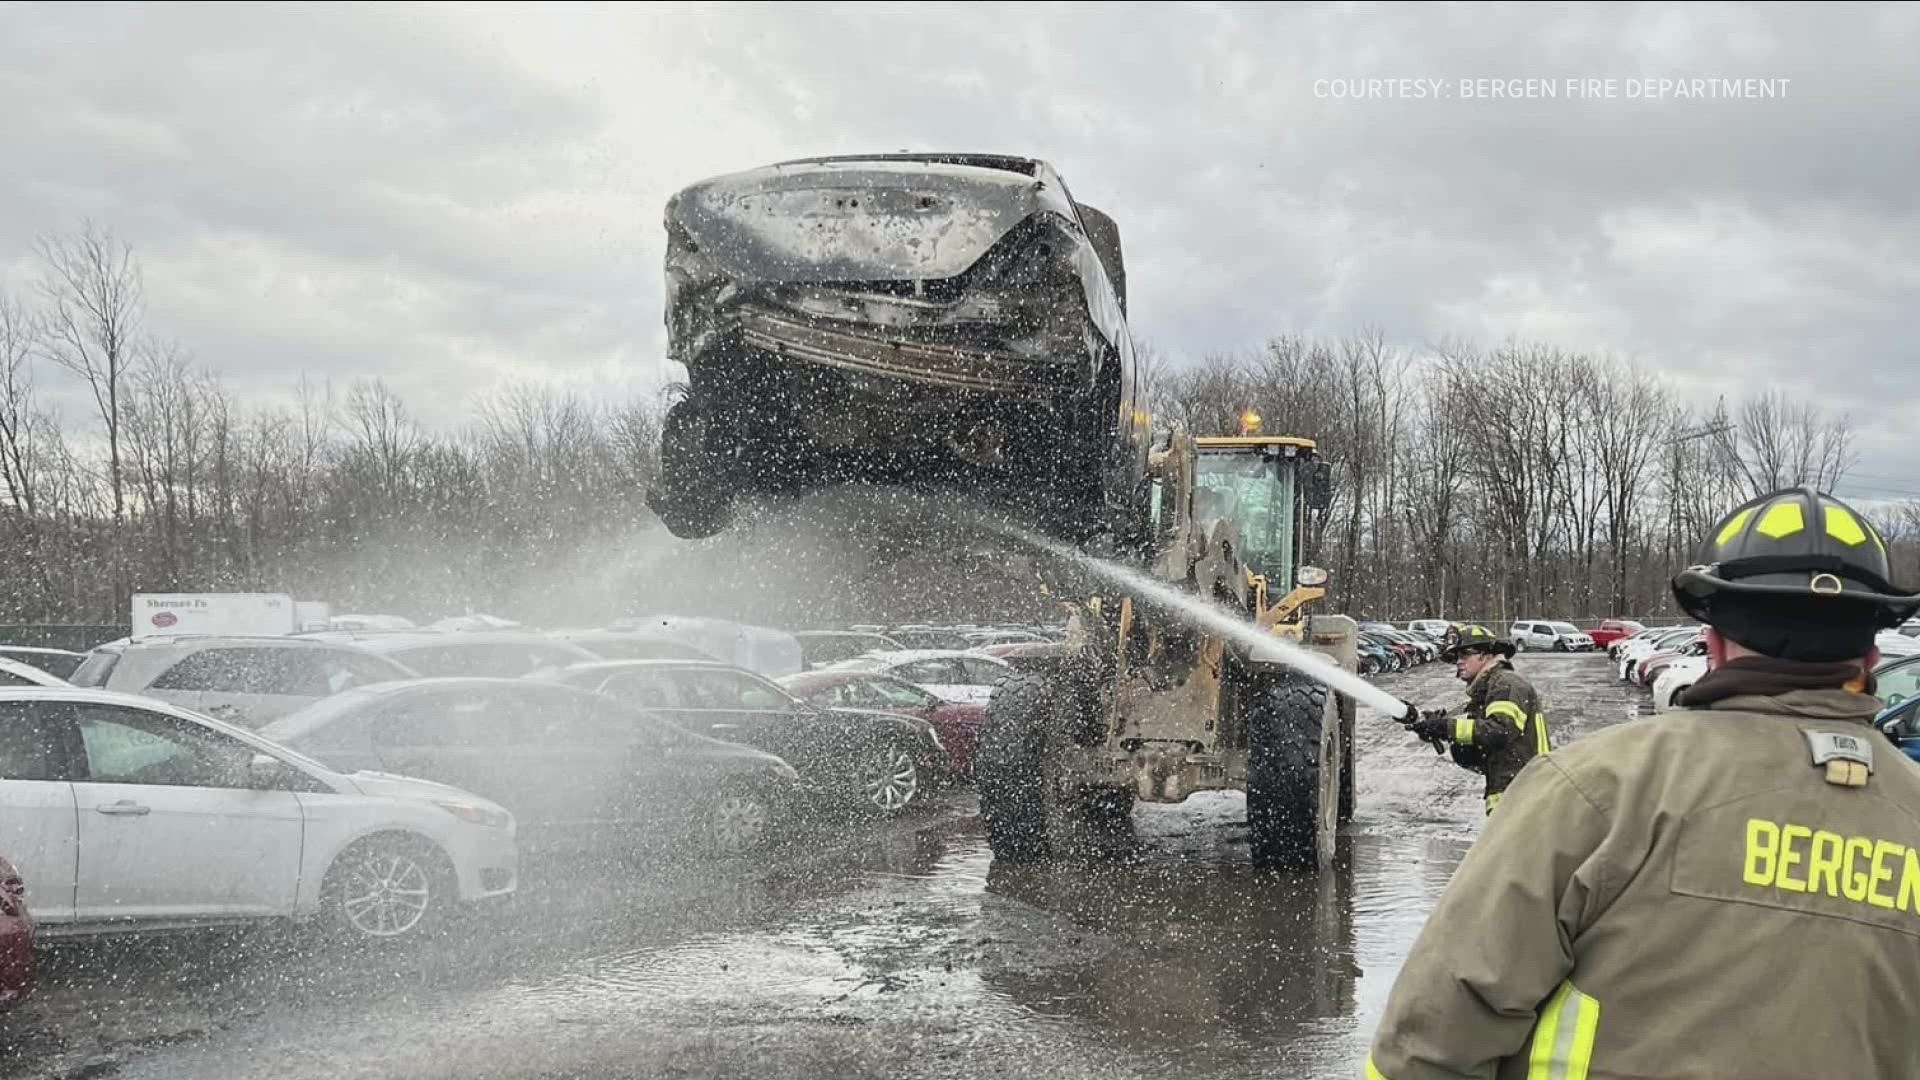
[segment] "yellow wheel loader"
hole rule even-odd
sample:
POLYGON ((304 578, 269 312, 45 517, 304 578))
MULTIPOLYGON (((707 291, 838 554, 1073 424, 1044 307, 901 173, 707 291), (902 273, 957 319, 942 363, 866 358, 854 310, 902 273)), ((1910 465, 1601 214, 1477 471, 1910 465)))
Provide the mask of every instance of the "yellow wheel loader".
MULTIPOLYGON (((1017 862, 1063 854, 1060 848, 1125 830, 1135 802, 1179 803, 1200 791, 1245 791, 1249 844, 1257 865, 1307 870, 1332 864, 1338 823, 1352 815, 1354 702, 1298 674, 1270 650, 1245 648, 1196 628, 1191 618, 1117 589, 1075 581, 1048 585, 1069 610, 1070 641, 1053 655, 1025 660, 991 698, 975 765, 985 830, 996 859, 1017 862)), ((1177 430, 1150 455, 1150 525, 1128 562, 1160 583, 1206 599, 1279 637, 1324 653, 1349 672, 1356 669, 1356 623, 1343 616, 1309 615, 1308 608, 1325 594, 1326 572, 1301 562, 1308 512, 1328 505, 1331 473, 1312 440, 1255 434, 1197 438, 1177 430)))

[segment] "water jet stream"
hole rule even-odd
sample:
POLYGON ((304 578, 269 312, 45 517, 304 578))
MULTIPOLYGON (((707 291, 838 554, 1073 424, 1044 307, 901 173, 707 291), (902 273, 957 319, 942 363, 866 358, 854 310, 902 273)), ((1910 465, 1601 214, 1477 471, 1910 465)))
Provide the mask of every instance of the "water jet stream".
POLYGON ((1177 589, 1133 569, 1102 560, 1002 521, 988 525, 1009 537, 1075 565, 1149 601, 1181 613, 1202 628, 1259 653, 1263 659, 1276 653, 1282 663, 1397 720, 1408 713, 1409 705, 1323 655, 1268 632, 1204 598, 1177 589))

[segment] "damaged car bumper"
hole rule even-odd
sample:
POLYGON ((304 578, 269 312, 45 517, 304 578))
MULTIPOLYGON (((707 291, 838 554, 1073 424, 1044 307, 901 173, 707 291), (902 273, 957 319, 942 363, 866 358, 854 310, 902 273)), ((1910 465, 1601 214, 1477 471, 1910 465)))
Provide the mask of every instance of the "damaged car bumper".
POLYGON ((1103 365, 1127 349, 1121 304, 1073 204, 1054 183, 1009 169, 868 160, 860 162, 804 162, 708 180, 679 193, 668 205, 667 292, 671 355, 691 370, 742 364, 744 349, 782 365, 838 372, 864 380, 888 380, 1000 397, 1068 392, 1095 384, 1103 365))

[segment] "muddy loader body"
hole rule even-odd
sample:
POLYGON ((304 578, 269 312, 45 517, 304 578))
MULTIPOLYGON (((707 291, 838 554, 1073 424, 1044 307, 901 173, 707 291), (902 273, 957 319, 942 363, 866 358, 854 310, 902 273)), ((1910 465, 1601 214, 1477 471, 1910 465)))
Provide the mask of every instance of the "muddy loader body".
MULTIPOLYGON (((1192 618, 1146 598, 1081 582, 1049 586, 1070 610, 1070 641, 1048 655, 1026 660, 992 697, 977 765, 983 817, 996 858, 1020 861, 1056 855, 1061 844, 1097 843, 1124 829, 1135 802, 1181 803, 1198 791, 1246 791, 1252 858, 1262 865, 1307 869, 1331 863, 1338 823, 1351 815, 1353 702, 1298 674, 1276 649, 1241 646, 1196 627, 1192 618)), ((1177 432, 1151 456, 1152 493, 1147 541, 1130 553, 1135 568, 1164 584, 1259 625, 1269 637, 1323 652, 1348 671, 1356 669, 1355 624, 1343 616, 1308 615, 1309 606, 1324 595, 1325 573, 1300 561, 1308 512, 1327 503, 1328 471, 1312 441, 1276 436, 1197 438, 1177 432)))

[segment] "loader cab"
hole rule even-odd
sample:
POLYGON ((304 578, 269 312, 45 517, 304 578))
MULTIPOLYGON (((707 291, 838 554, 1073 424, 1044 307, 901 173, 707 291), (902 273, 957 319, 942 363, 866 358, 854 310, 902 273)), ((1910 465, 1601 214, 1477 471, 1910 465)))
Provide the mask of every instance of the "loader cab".
POLYGON ((1309 440, 1279 436, 1253 436, 1196 438, 1193 504, 1194 524, 1210 534, 1219 520, 1232 521, 1240 543, 1239 557, 1250 569, 1283 592, 1293 587, 1303 548, 1306 509, 1325 507, 1330 487, 1328 465, 1317 457, 1315 444, 1309 440))

